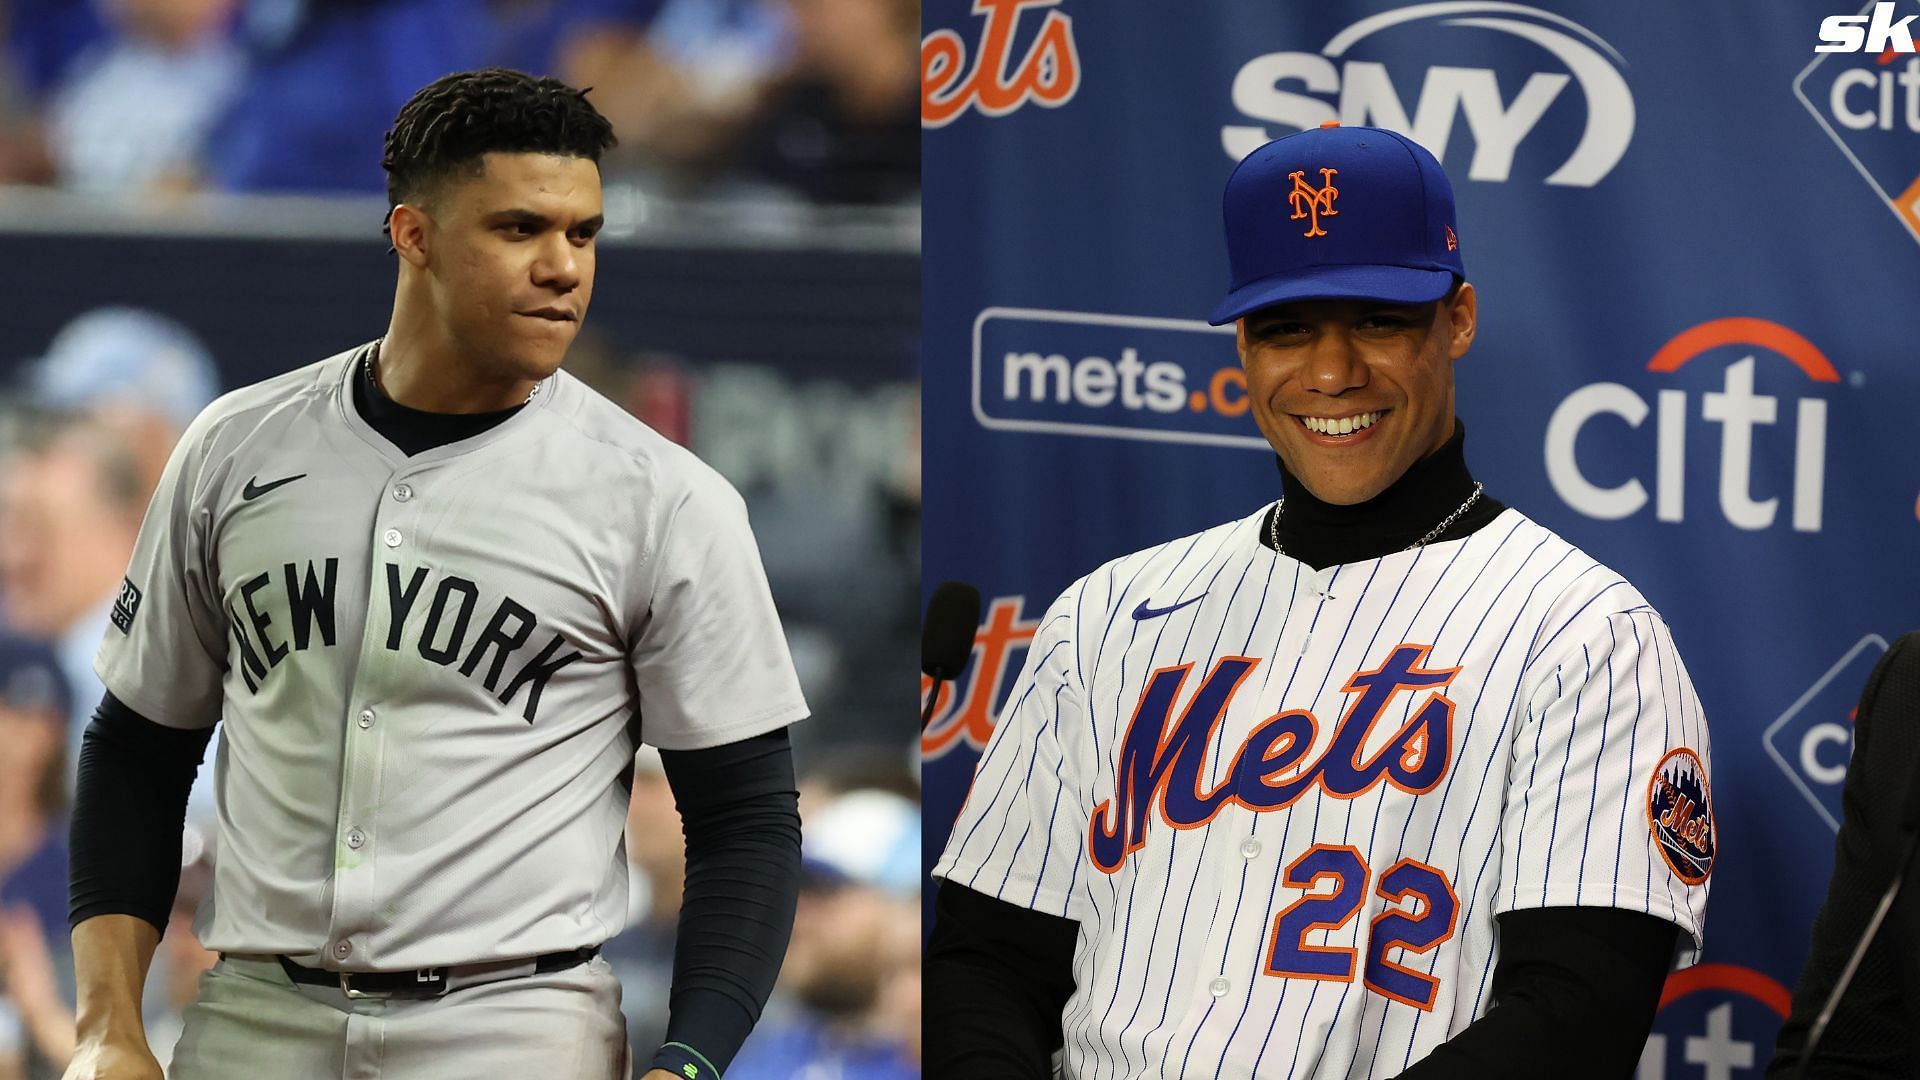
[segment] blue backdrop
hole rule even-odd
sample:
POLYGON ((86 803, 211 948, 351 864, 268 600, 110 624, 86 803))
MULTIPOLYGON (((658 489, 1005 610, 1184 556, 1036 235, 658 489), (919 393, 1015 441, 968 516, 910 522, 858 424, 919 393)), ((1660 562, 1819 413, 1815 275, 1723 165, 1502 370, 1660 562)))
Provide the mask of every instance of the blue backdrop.
POLYGON ((1329 119, 1403 130, 1440 156, 1458 192, 1461 252, 1481 298, 1478 344, 1456 369, 1469 462, 1490 491, 1626 574, 1668 617, 1712 723, 1715 810, 1721 839, 1703 965, 1671 980, 1640 1079, 1756 1077, 1766 1062, 1828 876, 1853 707, 1866 675, 1891 638, 1920 624, 1920 449, 1911 432, 1920 389, 1920 56, 1881 43, 1874 51, 1815 53, 1824 16, 1872 13, 1850 1, 1650 3, 1162 3, 1145 0, 927 0, 922 54, 924 135, 925 581, 973 580, 990 599, 972 663, 925 736, 928 863, 936 857, 1036 618, 1065 584, 1111 557, 1248 513, 1279 494, 1273 458, 1247 414, 1230 336, 1201 322, 1227 281, 1218 196, 1236 159, 1262 142, 1329 119))

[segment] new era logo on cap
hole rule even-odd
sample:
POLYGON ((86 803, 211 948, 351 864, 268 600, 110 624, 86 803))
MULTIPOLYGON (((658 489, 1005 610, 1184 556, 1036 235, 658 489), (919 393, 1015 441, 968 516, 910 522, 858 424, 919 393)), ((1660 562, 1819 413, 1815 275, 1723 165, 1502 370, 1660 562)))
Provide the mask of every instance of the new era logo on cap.
POLYGON ((1465 271, 1458 249, 1452 188, 1436 159, 1412 140, 1385 129, 1328 124, 1269 142, 1243 159, 1228 181, 1222 206, 1232 280, 1229 292, 1209 318, 1221 325, 1262 307, 1296 300, 1350 298, 1421 304, 1441 297, 1465 271))

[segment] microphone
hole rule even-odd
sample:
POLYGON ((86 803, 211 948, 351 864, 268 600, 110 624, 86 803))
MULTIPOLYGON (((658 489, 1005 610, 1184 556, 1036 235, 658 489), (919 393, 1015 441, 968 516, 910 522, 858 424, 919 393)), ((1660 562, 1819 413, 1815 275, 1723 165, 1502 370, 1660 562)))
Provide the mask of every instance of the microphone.
POLYGON ((1920 774, 1910 782, 1900 819, 1900 828, 1908 834, 1891 881, 1883 894, 1863 934, 1809 1031, 1795 1075, 1796 1080, 1804 1080, 1814 1058, 1816 1049, 1843 997, 1898 895, 1920 841, 1920 782, 1920 774))
POLYGON ((923 732, 930 722, 942 682, 957 678, 970 659, 981 614, 981 595, 975 586, 961 581, 947 581, 936 587, 929 601, 923 624, 922 671, 935 680, 925 703, 921 720, 923 732))

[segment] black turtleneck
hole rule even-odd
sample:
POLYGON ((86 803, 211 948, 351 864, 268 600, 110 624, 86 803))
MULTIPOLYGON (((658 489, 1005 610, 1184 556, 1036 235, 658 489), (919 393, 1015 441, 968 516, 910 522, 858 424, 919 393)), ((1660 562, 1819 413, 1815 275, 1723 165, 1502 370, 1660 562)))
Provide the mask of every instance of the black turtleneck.
MULTIPOLYGON (((1283 552, 1316 569, 1388 555, 1412 545, 1461 507, 1473 494, 1475 481, 1466 464, 1464 450, 1465 424, 1456 418, 1454 433, 1441 447, 1420 461, 1373 499, 1355 505, 1330 504, 1318 498, 1277 459, 1285 503, 1269 513, 1261 531, 1262 543, 1269 543, 1272 513, 1280 513, 1279 534, 1283 552)), ((1506 506, 1484 492, 1431 543, 1461 539, 1493 521, 1506 506)))
MULTIPOLYGON (((1405 1080, 1493 1080, 1535 1076, 1550 1062, 1561 1080, 1612 1079, 1632 1073, 1651 1027, 1678 932, 1673 924, 1642 912, 1602 907, 1560 907, 1511 911, 1497 917, 1500 953, 1491 984, 1493 1005, 1487 1013, 1400 1075, 1405 1080)), ((926 1080, 960 1080, 983 1076, 1040 1080, 1051 1076, 1050 1057, 1062 1044, 1061 1012, 1076 987, 1072 970, 1079 924, 945 881, 940 884, 925 963, 926 1026, 926 1080)), ((1465 426, 1456 419, 1453 437, 1370 501, 1345 507, 1320 501, 1280 463, 1284 502, 1278 509, 1280 548, 1315 569, 1388 555, 1414 544, 1466 502, 1476 485, 1464 457, 1465 426)), ((1485 492, 1430 543, 1461 539, 1493 521, 1506 507, 1485 492)), ((1261 529, 1261 543, 1269 543, 1272 510, 1261 529)))

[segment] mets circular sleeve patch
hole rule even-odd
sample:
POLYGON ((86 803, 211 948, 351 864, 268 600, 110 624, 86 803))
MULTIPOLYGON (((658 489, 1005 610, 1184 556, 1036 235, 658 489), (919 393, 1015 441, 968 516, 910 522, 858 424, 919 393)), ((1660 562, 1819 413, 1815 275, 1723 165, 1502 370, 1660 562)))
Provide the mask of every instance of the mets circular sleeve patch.
POLYGON ((1648 788, 1648 812, 1652 835, 1665 861, 1676 876, 1689 885, 1703 884, 1711 873, 1715 850, 1715 832, 1706 770, 1695 751, 1684 747, 1667 752, 1655 769, 1648 788))

